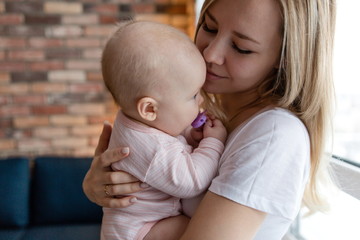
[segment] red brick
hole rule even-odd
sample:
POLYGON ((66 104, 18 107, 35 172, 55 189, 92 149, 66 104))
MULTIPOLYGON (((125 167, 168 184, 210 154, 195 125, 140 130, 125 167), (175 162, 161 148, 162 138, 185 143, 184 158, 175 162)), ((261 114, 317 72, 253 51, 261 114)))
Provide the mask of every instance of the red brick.
POLYGON ((94 36, 103 37, 107 38, 115 29, 116 28, 114 24, 110 24, 112 25, 93 26, 89 26, 85 27, 84 34, 87 36, 94 36))
POLYGON ((156 13, 164 13, 172 15, 177 15, 175 14, 181 15, 185 15, 183 16, 189 17, 186 15, 187 7, 186 9, 186 4, 175 4, 177 5, 171 4, 158 4, 160 5, 156 5, 156 13))
POLYGON ((64 45, 63 40, 59 39, 57 39, 51 38, 53 39, 45 38, 30 38, 29 41, 29 46, 35 48, 42 48, 40 49, 47 48, 55 48, 60 47, 64 45))
POLYGON ((89 70, 99 70, 101 69, 99 61, 81 60, 71 60, 66 63, 66 68, 71 69, 89 70))
POLYGON ((54 138, 63 137, 68 136, 69 132, 68 128, 66 127, 39 127, 34 129, 34 137, 39 138, 49 139, 54 138))
POLYGON ((100 71, 95 71, 97 72, 87 72, 87 77, 86 75, 87 80, 92 81, 103 81, 102 75, 100 71))
POLYGON ((9 72, 0 72, 0 83, 8 83, 10 80, 10 76, 9 72))
POLYGON ((90 116, 89 115, 88 120, 89 124, 103 124, 104 121, 109 121, 107 122, 113 123, 115 118, 115 112, 113 113, 108 113, 100 115, 90 116))
MULTIPOLYGON (((54 82, 85 82, 86 78, 84 71, 78 70, 57 70, 55 71, 49 71, 48 76, 49 81, 54 82)), ((78 69, 80 68, 75 68, 78 69)))
POLYGON ((13 126, 13 124, 11 123, 13 123, 11 118, 0 118, 0 129, 4 130, 4 129, 8 128, 12 128, 13 126))
POLYGON ((117 14, 118 10, 118 6, 114 4, 86 4, 88 5, 84 5, 84 12, 88 12, 102 14, 117 14))
POLYGON ((65 106, 51 105, 47 105, 49 106, 34 106, 31 108, 31 112, 34 114, 39 115, 44 115, 57 114, 61 114, 66 113, 67 109, 65 106))
POLYGON ((171 17, 169 15, 165 14, 137 14, 135 17, 136 20, 145 21, 152 21, 161 23, 166 24, 170 24, 170 21, 171 17))
POLYGON ((55 60, 46 60, 48 61, 36 62, 30 63, 30 64, 29 68, 34 71, 40 71, 59 70, 64 69, 64 63, 63 61, 55 60))
POLYGON ((55 116, 50 116, 50 122, 52 125, 59 126, 73 126, 77 125, 78 126, 82 126, 87 123, 87 120, 85 116, 64 115, 53 115, 55 116))
POLYGON ((0 95, 0 112, 2 108, 2 107, 6 107, 3 105, 7 104, 12 103, 12 97, 4 95, 0 95))
POLYGON ((16 145, 16 141, 12 139, 0 139, 0 150, 6 150, 15 149, 16 145))
POLYGON ((81 3, 77 2, 72 3, 66 2, 62 2, 48 1, 44 3, 44 12, 47 14, 79 14, 83 12, 82 5, 81 3))
POLYGON ((73 104, 68 107, 69 113, 75 114, 92 115, 97 115, 104 114, 105 112, 105 108, 103 104, 98 104, 92 103, 94 104, 89 103, 87 104, 73 104))
POLYGON ((46 72, 36 72, 27 71, 23 72, 12 72, 11 75, 11 81, 12 83, 16 83, 27 82, 27 83, 34 82, 45 81, 47 80, 47 76, 46 72))
POLYGON ((43 24, 50 25, 54 25, 61 24, 61 17, 59 16, 41 15, 28 15, 26 16, 25 17, 25 23, 28 24, 38 24, 45 25, 43 24))
POLYGON ((33 36, 37 36, 37 37, 46 35, 45 34, 45 31, 44 26, 30 25, 14 25, 10 28, 6 28, 6 35, 12 36, 16 36, 20 37, 24 36, 28 37, 33 36))
POLYGON ((52 59, 57 60, 62 59, 81 58, 82 56, 82 51, 79 49, 69 49, 55 48, 45 49, 46 53, 46 58, 48 59, 52 59))
POLYGON ((74 149, 73 155, 79 157, 92 157, 94 156, 95 148, 96 147, 84 147, 82 148, 78 148, 74 149))
POLYGON ((20 38, 6 37, 0 37, 0 48, 7 48, 5 49, 12 48, 22 48, 26 46, 26 42, 25 39, 20 38))
POLYGON ((12 136, 14 139, 18 139, 31 138, 32 136, 32 129, 14 129, 13 133, 12 131, 12 136))
POLYGON ((51 143, 53 147, 68 148, 75 149, 81 147, 86 147, 88 143, 88 141, 86 137, 69 137, 65 138, 60 138, 52 139, 51 143))
POLYGON ((0 24, 3 25, 15 25, 23 23, 24 19, 23 15, 19 14, 3 14, 1 15, 0 16, 0 24))
POLYGON ((28 106, 23 106, 11 105, 9 106, 1 106, 0 109, 0 117, 6 117, 21 116, 28 115, 30 112, 30 110, 28 106))
POLYGON ((48 117, 44 116, 30 116, 26 117, 18 117, 14 118, 14 127, 17 128, 30 128, 40 126, 45 126, 49 125, 49 121, 48 117))
POLYGON ((100 47, 100 41, 99 39, 83 38, 77 38, 75 39, 67 39, 65 45, 70 48, 87 48, 100 47))
POLYGON ((133 9, 135 13, 141 13, 139 14, 150 13, 154 13, 155 11, 155 5, 150 3, 139 3, 134 5, 133 4, 133 9))
POLYGON ((66 15, 62 16, 62 23, 65 24, 86 25, 95 25, 99 23, 99 19, 98 15, 94 14, 83 14, 81 15, 66 15))
POLYGON ((78 37, 82 35, 83 33, 83 31, 81 27, 79 26, 69 26, 65 25, 63 26, 53 26, 46 28, 46 29, 45 33, 47 37, 56 37, 63 38, 78 37))
POLYGON ((104 85, 101 83, 85 83, 83 84, 71 84, 69 88, 70 92, 73 93, 100 93, 104 91, 104 85))
POLYGON ((100 24, 116 24, 114 23, 119 22, 119 17, 117 16, 102 15, 101 17, 100 15, 100 24))
POLYGON ((39 2, 35 2, 33 1, 29 2, 23 1, 20 3, 16 3, 16 1, 8 2, 10 1, 6 2, 6 10, 7 12, 20 13, 42 13, 43 9, 43 4, 39 2))
POLYGON ((40 104, 44 104, 46 99, 46 97, 42 95, 16 95, 14 96, 13 97, 13 102, 16 104, 24 104, 31 105, 40 104))
POLYGON ((90 49, 85 49, 83 52, 83 57, 86 59, 95 59, 99 61, 100 62, 101 57, 102 53, 102 49, 100 48, 88 48, 90 49))
POLYGON ((38 139, 20 139, 18 142, 18 147, 20 151, 29 151, 33 152, 33 154, 37 155, 40 150, 43 149, 48 149, 50 146, 50 141, 46 140, 38 139))
POLYGON ((67 84, 61 83, 35 83, 31 85, 31 92, 36 93, 63 93, 68 91, 68 89, 67 84))
POLYGON ((0 50, 0 60, 4 60, 5 58, 5 52, 0 50))
POLYGON ((96 125, 92 125, 82 126, 72 127, 71 132, 72 135, 77 136, 99 136, 102 130, 102 125, 98 124, 96 125))
POLYGON ((28 84, 13 84, 11 85, 0 85, 0 94, 20 94, 27 93, 29 88, 28 84))
POLYGON ((28 69, 28 65, 24 62, 0 62, 0 71, 10 71, 8 72, 15 71, 26 71, 28 69))
POLYGON ((12 50, 8 52, 8 56, 10 60, 26 60, 24 61, 44 60, 44 52, 41 50, 12 50))

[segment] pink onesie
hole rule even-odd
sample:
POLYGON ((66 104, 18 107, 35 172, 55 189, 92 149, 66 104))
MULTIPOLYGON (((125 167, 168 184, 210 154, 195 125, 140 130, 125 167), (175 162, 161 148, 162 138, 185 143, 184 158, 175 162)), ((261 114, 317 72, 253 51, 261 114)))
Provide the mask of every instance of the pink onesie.
POLYGON ((119 111, 115 121, 110 141, 109 148, 113 148, 123 146, 129 146, 131 150, 129 157, 112 165, 112 169, 126 171, 140 180, 150 185, 147 189, 137 193, 131 194, 137 197, 137 202, 130 207, 118 209, 110 208, 103 208, 104 213, 101 232, 101 240, 128 240, 143 239, 155 223, 164 218, 180 215, 181 211, 180 198, 189 198, 198 195, 207 189, 211 181, 217 173, 218 161, 224 149, 224 144, 216 138, 209 137, 202 140, 197 148, 194 149, 188 144, 183 136, 173 137, 161 131, 131 120, 119 111))

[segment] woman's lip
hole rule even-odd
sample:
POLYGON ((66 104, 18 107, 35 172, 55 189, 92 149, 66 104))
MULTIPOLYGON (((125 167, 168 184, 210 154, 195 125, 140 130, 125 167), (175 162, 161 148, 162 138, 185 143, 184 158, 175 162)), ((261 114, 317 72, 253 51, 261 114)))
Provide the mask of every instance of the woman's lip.
POLYGON ((207 71, 207 77, 212 78, 225 78, 222 76, 220 76, 210 71, 207 71))

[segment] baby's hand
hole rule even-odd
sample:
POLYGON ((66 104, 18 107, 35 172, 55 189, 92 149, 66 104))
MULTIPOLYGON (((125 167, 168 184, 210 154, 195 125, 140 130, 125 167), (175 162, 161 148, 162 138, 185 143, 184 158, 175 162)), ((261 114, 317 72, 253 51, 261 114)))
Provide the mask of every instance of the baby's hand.
POLYGON ((203 134, 204 138, 208 137, 212 137, 216 138, 224 143, 225 143, 227 136, 227 132, 225 127, 221 121, 220 120, 213 117, 209 117, 207 121, 204 126, 203 130, 203 134))

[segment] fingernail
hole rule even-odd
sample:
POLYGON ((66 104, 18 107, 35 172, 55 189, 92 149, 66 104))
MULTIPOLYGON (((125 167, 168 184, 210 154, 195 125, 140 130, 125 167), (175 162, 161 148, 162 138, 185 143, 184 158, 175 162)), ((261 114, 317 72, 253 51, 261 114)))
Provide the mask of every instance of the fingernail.
POLYGON ((131 198, 129 201, 130 203, 134 203, 137 202, 137 198, 135 197, 131 198))
POLYGON ((121 153, 125 155, 129 153, 129 149, 130 148, 126 147, 121 149, 121 153))
POLYGON ((146 183, 141 183, 140 186, 142 188, 147 188, 151 186, 146 183))
POLYGON ((102 123, 105 125, 111 125, 109 121, 106 120, 102 123))

